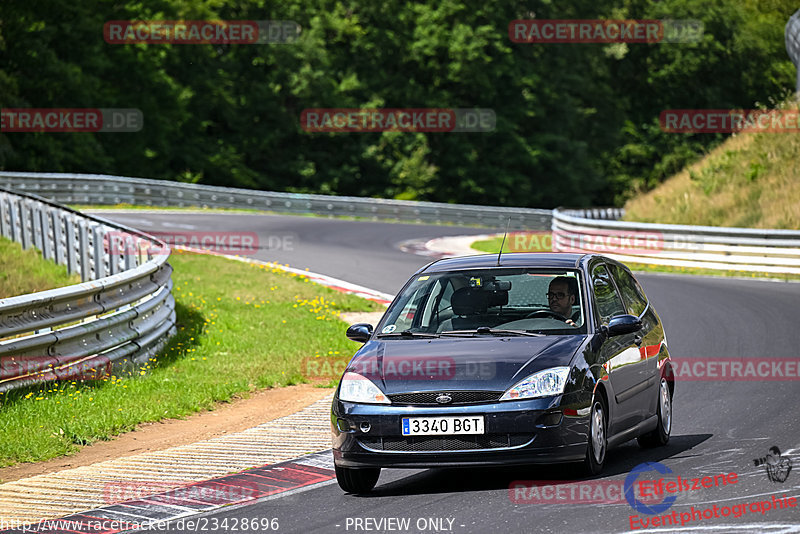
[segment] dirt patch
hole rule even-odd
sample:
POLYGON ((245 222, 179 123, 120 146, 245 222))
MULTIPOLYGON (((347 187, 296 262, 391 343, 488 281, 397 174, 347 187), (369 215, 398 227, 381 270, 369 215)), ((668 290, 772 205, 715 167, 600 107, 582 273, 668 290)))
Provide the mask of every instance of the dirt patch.
POLYGON ((205 440, 228 433, 239 432, 268 421, 294 413, 334 392, 329 388, 318 388, 308 384, 259 391, 250 394, 249 398, 236 400, 230 403, 220 403, 215 410, 192 415, 183 420, 169 419, 154 423, 143 423, 134 431, 123 434, 110 441, 101 441, 83 448, 74 455, 37 463, 23 463, 0 469, 0 481, 7 482, 133 455, 166 449, 205 440))

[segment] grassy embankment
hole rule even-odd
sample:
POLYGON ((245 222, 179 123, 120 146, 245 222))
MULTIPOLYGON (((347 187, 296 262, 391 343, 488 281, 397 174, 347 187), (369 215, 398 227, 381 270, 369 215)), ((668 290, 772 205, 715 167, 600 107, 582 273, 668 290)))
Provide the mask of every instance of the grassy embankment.
POLYGON ((139 376, 114 376, 95 382, 74 381, 15 391, 0 396, 0 467, 22 462, 40 461, 74 452, 80 446, 134 429, 139 423, 183 416, 202 410, 213 409, 216 403, 229 401, 257 389, 290 385, 311 380, 330 385, 330 377, 306 376, 308 357, 347 361, 359 345, 344 338, 345 325, 337 316, 342 311, 369 311, 383 309, 379 304, 313 284, 305 276, 287 273, 271 266, 253 265, 206 255, 174 254, 171 259, 179 332, 139 376))
POLYGON ((43 259, 40 252, 34 249, 24 250, 20 244, 4 238, 0 238, 0 298, 21 295, 45 290, 81 282, 78 275, 68 275, 66 267, 43 259))
POLYGON ((625 220, 632 221, 698 225, 785 229, 800 229, 800 136, 790 133, 762 133, 758 134, 742 134, 731 137, 701 160, 672 177, 650 192, 638 196, 627 202, 625 220))

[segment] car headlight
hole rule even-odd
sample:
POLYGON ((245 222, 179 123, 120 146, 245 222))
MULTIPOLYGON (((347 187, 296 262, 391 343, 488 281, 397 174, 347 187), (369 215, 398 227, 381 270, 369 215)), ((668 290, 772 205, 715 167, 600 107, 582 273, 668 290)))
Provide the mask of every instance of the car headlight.
POLYGON ((570 371, 570 367, 554 367, 533 374, 516 384, 504 393, 500 400, 515 400, 557 395, 562 394, 570 371))
POLYGON ((375 384, 365 377, 359 374, 352 372, 346 372, 342 378, 339 393, 339 400, 350 402, 377 404, 390 404, 388 397, 375 384))

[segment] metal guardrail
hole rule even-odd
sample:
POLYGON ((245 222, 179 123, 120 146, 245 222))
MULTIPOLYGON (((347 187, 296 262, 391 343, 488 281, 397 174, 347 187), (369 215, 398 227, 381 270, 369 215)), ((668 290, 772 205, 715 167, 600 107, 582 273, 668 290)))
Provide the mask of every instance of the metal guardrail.
POLYGON ((169 249, 164 243, 133 229, 96 217, 85 215, 37 196, 0 188, 0 235, 23 244, 24 249, 36 247, 44 257, 66 266, 69 272, 81 274, 82 283, 46 291, 0 299, 0 392, 48 381, 70 379, 94 379, 136 368, 157 353, 176 330, 170 266, 168 262, 169 249))
POLYGON ((623 215, 622 209, 561 210, 552 211, 553 251, 568 252, 601 253, 624 262, 737 271, 800 274, 800 231, 784 230, 771 230, 626 222, 616 220, 623 215))
POLYGON ((389 220, 497 228, 504 228, 510 218, 510 229, 550 229, 552 211, 540 209, 498 207, 324 195, 272 192, 192 184, 168 181, 100 175, 85 175, 48 173, 0 172, 0 186, 33 193, 61 203, 100 205, 129 204, 158 207, 196 207, 250 209, 284 213, 358 217, 376 220, 389 220))

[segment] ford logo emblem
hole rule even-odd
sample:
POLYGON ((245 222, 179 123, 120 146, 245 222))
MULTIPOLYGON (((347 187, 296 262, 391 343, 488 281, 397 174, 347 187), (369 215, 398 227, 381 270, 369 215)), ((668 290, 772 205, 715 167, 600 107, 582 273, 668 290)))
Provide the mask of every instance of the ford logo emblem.
POLYGON ((443 393, 439 395, 435 399, 437 403, 444 404, 450 403, 452 401, 452 397, 447 394, 443 393))

